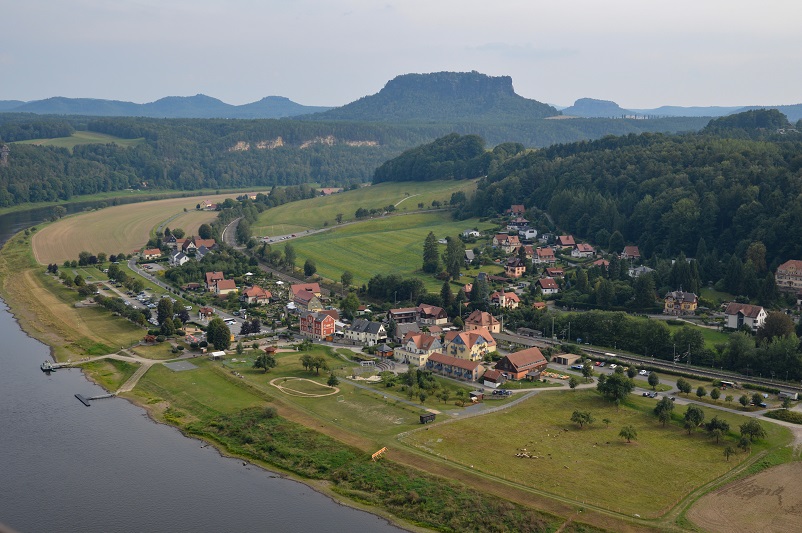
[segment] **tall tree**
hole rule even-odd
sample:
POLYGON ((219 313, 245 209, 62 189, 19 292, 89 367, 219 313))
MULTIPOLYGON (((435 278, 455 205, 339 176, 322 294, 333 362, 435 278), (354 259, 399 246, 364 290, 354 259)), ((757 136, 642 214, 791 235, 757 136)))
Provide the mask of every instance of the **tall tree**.
POLYGON ((770 311, 767 316, 762 326, 758 327, 757 336, 758 341, 769 340, 779 337, 787 337, 794 333, 795 326, 790 316, 780 311, 770 311))
POLYGON ((447 309, 451 307, 454 302, 454 296, 449 282, 445 280, 441 288, 440 295, 441 301, 443 308, 447 309))
POLYGON ((465 251, 464 243, 460 239, 449 238, 446 250, 443 256, 443 259, 446 271, 452 279, 459 279, 461 269, 464 263, 465 251))
POLYGON ((231 339, 230 341, 231 334, 229 328, 221 318, 217 317, 212 319, 207 326, 207 342, 213 346, 217 350, 226 350, 230 345, 231 339))
POLYGON ((437 239, 433 232, 430 231, 424 241, 422 270, 427 273, 437 273, 440 269, 440 262, 437 239))
POLYGON ((285 263, 292 272, 295 268, 295 263, 297 258, 296 253, 293 246, 289 243, 287 243, 284 248, 284 259, 285 263))
POLYGON ((347 290, 353 282, 353 274, 349 271, 347 270, 342 273, 341 277, 341 281, 344 290, 347 290))
POLYGON ((198 232, 198 236, 202 239, 208 239, 212 238, 213 233, 212 229, 210 225, 206 223, 199 225, 198 232))

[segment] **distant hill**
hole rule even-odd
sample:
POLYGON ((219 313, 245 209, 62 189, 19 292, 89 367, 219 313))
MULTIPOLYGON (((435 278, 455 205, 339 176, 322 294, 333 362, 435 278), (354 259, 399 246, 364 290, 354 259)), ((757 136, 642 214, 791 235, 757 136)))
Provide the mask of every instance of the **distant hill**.
POLYGON ((626 115, 633 115, 633 112, 622 108, 616 103, 612 101, 599 100, 590 98, 580 98, 573 105, 562 110, 563 115, 590 118, 619 118, 626 115))
POLYGON ((556 109, 546 104, 517 95, 514 91, 511 76, 492 77, 475 72, 442 72, 426 74, 405 74, 390 80, 379 93, 361 98, 347 105, 305 118, 313 120, 339 120, 385 122, 425 122, 464 121, 493 122, 508 120, 521 120, 538 119, 561 114, 556 109))
POLYGON ((796 104, 794 105, 764 106, 750 106, 739 109, 738 111, 744 111, 762 109, 774 109, 784 114, 790 121, 795 122, 802 119, 802 104, 796 104))
POLYGON ((279 118, 321 112, 332 108, 316 106, 305 106, 279 96, 271 96, 252 103, 237 106, 225 103, 218 99, 199 94, 191 97, 166 97, 150 103, 142 104, 115 100, 54 97, 42 100, 28 102, 0 101, 0 111, 4 112, 67 115, 166 118, 279 118))
POLYGON ((723 116, 737 112, 744 108, 740 106, 731 107, 711 106, 693 106, 689 107, 675 106, 661 106, 661 107, 649 109, 631 109, 631 111, 640 114, 667 117, 716 117, 723 116))
POLYGON ((711 120, 707 126, 700 131, 704 133, 728 137, 758 139, 770 138, 778 133, 792 128, 786 116, 776 109, 755 109, 711 120))

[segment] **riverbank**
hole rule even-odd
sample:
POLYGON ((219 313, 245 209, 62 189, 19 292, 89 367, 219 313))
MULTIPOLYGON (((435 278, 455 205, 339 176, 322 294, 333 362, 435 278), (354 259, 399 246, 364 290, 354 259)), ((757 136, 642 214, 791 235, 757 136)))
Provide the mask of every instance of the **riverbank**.
MULTIPOLYGON (((416 463, 428 461, 407 452, 394 451, 403 462, 371 461, 370 454, 375 444, 323 425, 319 421, 286 405, 276 404, 280 428, 267 436, 271 441, 291 435, 295 440, 316 444, 294 450, 290 461, 283 464, 272 454, 257 453, 232 439, 242 428, 233 424, 231 434, 213 434, 208 431, 226 417, 244 416, 243 405, 229 406, 227 412, 209 412, 207 406, 198 404, 176 416, 178 400, 171 398, 154 401, 153 397, 143 397, 139 388, 125 398, 146 409, 153 420, 169 423, 188 435, 212 442, 223 454, 238 457, 301 481, 344 504, 382 516, 407 529, 476 529, 495 528, 509 520, 503 529, 524 531, 556 530, 565 520, 553 515, 504 497, 506 491, 477 492, 482 484, 477 478, 468 484, 442 467, 433 469, 443 478, 419 469, 416 463), (316 472, 306 471, 307 466, 323 459, 323 466, 316 472), (346 463, 330 465, 331 457, 347 457, 346 463), (481 525, 482 518, 495 515, 498 520, 481 525), (324 454, 318 453, 322 442, 328 451, 324 454), (426 502, 440 502, 437 506, 426 502)), ((10 239, 0 254, 0 294, 5 298, 22 329, 31 336, 49 345, 55 358, 60 361, 116 351, 118 346, 129 346, 139 341, 143 331, 123 319, 111 317, 107 311, 90 307, 74 307, 79 296, 45 273, 43 266, 36 265, 30 250, 30 232, 23 232, 10 239)), ((569 523, 568 531, 577 528, 590 532, 596 528, 569 523)), ((260 396, 259 401, 262 405, 271 400, 260 396)))

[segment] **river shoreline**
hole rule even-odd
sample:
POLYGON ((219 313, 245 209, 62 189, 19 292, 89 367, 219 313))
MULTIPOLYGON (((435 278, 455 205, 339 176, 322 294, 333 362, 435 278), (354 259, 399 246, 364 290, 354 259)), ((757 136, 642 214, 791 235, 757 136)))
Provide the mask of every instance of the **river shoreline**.
MULTIPOLYGON (((166 426, 176 430, 184 437, 214 448, 220 457, 240 460, 244 466, 252 465, 271 477, 291 480, 302 484, 341 506, 372 514, 389 525, 408 531, 420 532, 431 531, 400 519, 380 508, 363 504, 341 496, 330 488, 330 482, 323 480, 309 480, 271 465, 235 454, 218 443, 192 435, 188 435, 182 428, 157 418, 155 406, 139 401, 133 394, 123 394, 118 397, 141 409, 152 423, 166 426)), ((0 278, 0 300, 7 306, 7 311, 22 332, 29 338, 37 341, 48 347, 50 356, 54 362, 59 362, 53 339, 40 334, 38 329, 32 326, 33 317, 26 317, 23 309, 31 309, 31 301, 19 300, 5 288, 6 279, 0 278)), ((107 389, 88 371, 76 365, 86 380, 109 392, 114 392, 107 389)), ((15 238, 11 237, 0 250, 1 254, 15 238)), ((111 315, 108 320, 116 320, 111 315)))

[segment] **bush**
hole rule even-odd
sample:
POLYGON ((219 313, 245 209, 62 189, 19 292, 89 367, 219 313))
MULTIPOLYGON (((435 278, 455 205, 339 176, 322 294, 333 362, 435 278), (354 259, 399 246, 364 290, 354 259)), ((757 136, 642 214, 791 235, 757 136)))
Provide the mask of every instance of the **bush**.
POLYGON ((796 424, 802 424, 802 413, 785 409, 776 410, 767 412, 764 416, 771 418, 796 424))
POLYGON ((742 385, 744 389, 756 390, 772 394, 779 394, 780 390, 778 389, 766 386, 752 384, 750 383, 745 383, 742 385))
POLYGON ((156 337, 156 341, 160 343, 164 342, 166 339, 167 338, 163 335, 159 335, 156 337))

